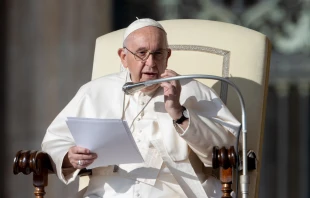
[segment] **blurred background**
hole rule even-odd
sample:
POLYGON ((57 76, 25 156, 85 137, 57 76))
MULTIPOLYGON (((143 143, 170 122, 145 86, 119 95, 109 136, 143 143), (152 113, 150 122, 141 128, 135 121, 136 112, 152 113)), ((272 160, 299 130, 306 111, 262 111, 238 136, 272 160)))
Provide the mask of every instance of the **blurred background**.
MULTIPOLYGON (((96 38, 104 34, 127 26, 137 17, 141 18, 146 17, 161 20, 186 18, 216 20, 236 24, 256 30, 267 35, 273 44, 271 63, 269 89, 261 171, 260 198, 284 198, 309 197, 309 142, 309 123, 310 39, 310 0, 145 0, 49 0, 0 0, 0 42, 1 94, 1 127, 2 135, 0 140, 1 156, 0 170, 2 174, 0 189, 0 197, 8 198, 33 197, 32 176, 26 176, 22 175, 14 176, 12 172, 12 163, 16 152, 21 149, 27 149, 40 150, 40 145, 45 133, 46 128, 82 85, 91 79, 93 56, 96 38)), ((49 184, 46 197, 65 197, 69 194, 70 188, 61 183, 55 176, 50 176, 49 184)))

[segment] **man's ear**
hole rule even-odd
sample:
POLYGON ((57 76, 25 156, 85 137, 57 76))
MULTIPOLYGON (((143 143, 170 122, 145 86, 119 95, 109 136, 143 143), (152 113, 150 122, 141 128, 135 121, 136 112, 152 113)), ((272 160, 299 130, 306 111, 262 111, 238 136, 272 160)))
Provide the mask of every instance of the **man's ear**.
MULTIPOLYGON (((168 54, 166 60, 166 64, 168 64, 168 59, 170 58, 172 50, 169 48, 168 49, 168 54)), ((167 65, 166 66, 167 68, 167 65)))
POLYGON ((120 58, 122 64, 126 69, 127 67, 126 55, 127 55, 124 49, 125 48, 119 48, 118 51, 118 55, 120 58))
POLYGON ((168 49, 168 53, 167 60, 170 58, 172 51, 169 47, 168 49))

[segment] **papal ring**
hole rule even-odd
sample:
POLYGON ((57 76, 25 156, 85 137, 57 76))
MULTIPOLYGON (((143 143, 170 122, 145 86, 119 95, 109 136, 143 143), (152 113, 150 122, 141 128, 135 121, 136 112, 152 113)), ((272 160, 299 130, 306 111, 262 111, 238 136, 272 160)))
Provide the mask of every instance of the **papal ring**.
POLYGON ((83 164, 82 160, 78 160, 78 165, 80 166, 84 165, 83 164))

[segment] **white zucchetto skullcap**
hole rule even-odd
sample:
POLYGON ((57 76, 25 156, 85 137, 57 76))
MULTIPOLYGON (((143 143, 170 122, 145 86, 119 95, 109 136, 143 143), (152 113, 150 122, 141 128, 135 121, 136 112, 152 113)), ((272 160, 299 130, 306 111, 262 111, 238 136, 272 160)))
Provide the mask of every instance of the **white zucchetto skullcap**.
POLYGON ((161 29, 166 33, 166 32, 161 24, 156 21, 152 19, 146 18, 140 19, 136 18, 138 19, 136 20, 129 25, 125 31, 123 39, 124 42, 125 40, 130 34, 136 30, 137 30, 144 27, 151 26, 157 27, 161 29))

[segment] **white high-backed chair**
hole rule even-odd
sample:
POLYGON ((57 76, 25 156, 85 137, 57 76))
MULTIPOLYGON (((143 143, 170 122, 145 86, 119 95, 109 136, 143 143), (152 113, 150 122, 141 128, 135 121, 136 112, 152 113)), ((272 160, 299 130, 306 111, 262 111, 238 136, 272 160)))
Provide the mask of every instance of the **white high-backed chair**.
MULTIPOLYGON (((262 145, 265 115, 268 82, 270 51, 270 42, 266 36, 258 32, 236 25, 213 21, 188 19, 174 20, 160 21, 167 33, 169 45, 172 50, 172 55, 169 60, 167 67, 182 75, 193 74, 205 74, 226 77, 230 78, 240 89, 245 101, 247 117, 248 140, 247 149, 255 151, 257 158, 257 166, 255 170, 249 171, 250 179, 249 197, 258 197, 259 181, 262 152, 262 145)), ((92 80, 108 74, 118 72, 123 69, 116 51, 123 46, 122 41, 124 29, 121 29, 102 36, 97 39, 96 44, 93 67, 92 80)), ((228 86, 212 80, 199 80, 215 89, 237 119, 241 121, 241 111, 239 101, 234 91, 228 86)), ((88 186, 88 181, 87 177, 80 177, 80 190, 84 189, 88 186)), ((17 172, 18 166, 13 170, 17 172)))
MULTIPOLYGON (((247 117, 248 141, 247 148, 254 151, 257 157, 257 166, 255 170, 249 171, 250 181, 249 197, 258 197, 260 169, 262 153, 262 145, 268 84, 269 64, 271 46, 267 37, 260 33, 247 28, 231 24, 220 22, 204 20, 184 19, 177 20, 168 20, 160 22, 167 32, 168 40, 172 53, 168 63, 168 68, 172 69, 181 75, 194 74, 205 74, 229 77, 240 89, 245 101, 247 117)), ((122 46, 122 38, 124 29, 122 29, 97 38, 94 60, 92 79, 111 73, 117 72, 122 69, 116 50, 122 46)), ((241 121, 241 111, 239 101, 234 91, 228 86, 212 80, 199 80, 207 85, 215 89, 234 115, 241 121)))

